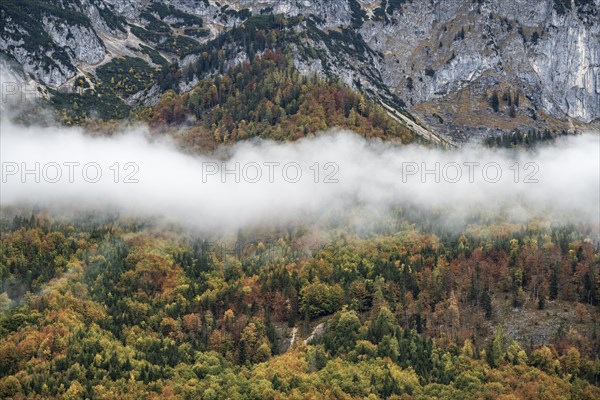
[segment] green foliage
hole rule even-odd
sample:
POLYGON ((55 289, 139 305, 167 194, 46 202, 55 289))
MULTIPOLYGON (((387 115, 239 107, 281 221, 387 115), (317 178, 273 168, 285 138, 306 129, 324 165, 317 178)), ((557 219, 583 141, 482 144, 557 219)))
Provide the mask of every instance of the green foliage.
POLYGON ((165 67, 169 64, 167 60, 157 51, 147 46, 141 45, 140 43, 140 47, 144 53, 146 53, 150 58, 153 63, 163 67, 165 67))
POLYGON ((122 58, 115 58, 108 63, 103 65, 96 70, 96 74, 101 83, 107 88, 115 92, 120 96, 129 96, 147 88, 152 84, 156 71, 143 60, 136 57, 126 57, 122 58))
MULTIPOLYGON (((96 69, 97 79, 91 78, 93 88, 85 79, 81 78, 76 81, 77 92, 71 93, 66 93, 55 91, 51 91, 52 96, 50 102, 58 114, 59 119, 66 124, 77 124, 92 120, 116 120, 128 117, 131 109, 122 99, 149 88, 156 80, 156 75, 160 73, 143 60, 139 58, 126 57, 124 58, 116 58, 96 69)), ((164 63, 166 61, 155 52, 150 52, 151 57, 160 57, 164 63)), ((152 58, 156 62, 161 62, 160 59, 152 58)))
POLYGON ((363 10, 361 4, 356 0, 349 0, 349 3, 351 11, 352 26, 356 29, 358 29, 363 25, 363 21, 367 19, 367 13, 363 10))
POLYGON ((351 310, 343 309, 328 321, 326 334, 323 341, 327 350, 333 354, 350 352, 355 347, 361 325, 361 323, 357 313, 351 310))
MULTIPOLYGON (((262 57, 233 68, 221 77, 203 79, 191 92, 180 95, 168 91, 154 108, 150 122, 157 125, 164 124, 180 123, 193 117, 204 127, 210 130, 216 142, 233 141, 257 136, 276 139, 295 139, 333 127, 347 127, 367 137, 383 137, 394 138, 404 142, 410 142, 415 138, 410 131, 387 115, 383 109, 361 95, 345 87, 339 82, 325 81, 316 77, 303 77, 294 67, 291 61, 278 52, 267 51, 262 57)), ((166 82, 176 78, 165 78, 161 81, 166 82)))
POLYGON ((493 309, 492 298, 490 293, 488 290, 484 290, 481 295, 481 302, 484 313, 486 319, 491 319, 493 315, 493 309))
POLYGON ((185 35, 201 39, 208 37, 210 35, 210 31, 206 29, 190 28, 184 28, 184 31, 185 35))
POLYGON ((92 119, 113 120, 125 118, 129 115, 130 108, 118 97, 111 92, 101 95, 94 91, 86 91, 80 93, 64 93, 54 92, 50 101, 56 110, 61 121, 67 124, 77 124, 92 118, 92 119))
POLYGON ((151 31, 135 26, 130 26, 131 33, 132 33, 143 41, 155 44, 159 43, 166 40, 164 36, 159 33, 151 31))
POLYGON ((396 319, 388 308, 384 306, 382 307, 377 316, 369 328, 368 335, 369 340, 375 343, 379 342, 381 340, 386 336, 394 335, 396 326, 396 319))
POLYGON ((300 311, 302 315, 306 315, 311 318, 331 314, 340 308, 343 303, 344 297, 344 293, 342 289, 338 284, 333 286, 320 282, 314 282, 303 287, 300 293, 300 311))
MULTIPOLYGON (((208 241, 140 222, 85 217, 69 222, 54 221, 42 214, 1 222, 0 263, 1 293, 0 298, 0 393, 4 396, 51 398, 111 397, 126 398, 243 398, 250 393, 255 397, 382 398, 409 396, 416 399, 441 398, 484 398, 499 394, 517 396, 525 392, 560 398, 598 398, 600 390, 595 384, 600 366, 595 359, 597 339, 564 333, 553 344, 527 349, 510 337, 495 317, 483 322, 484 293, 495 292, 495 298, 511 297, 511 265, 522 265, 524 276, 538 276, 541 280, 520 283, 529 296, 549 290, 552 271, 556 271, 560 298, 573 302, 598 279, 598 248, 574 228, 474 226, 459 234, 427 233, 408 225, 392 234, 365 238, 346 236, 297 259, 288 254, 274 259, 270 250, 258 245, 241 260, 211 251, 208 241), (281 333, 304 317, 317 318, 327 327, 306 346, 300 341, 309 334, 298 331, 294 347, 277 355, 281 333), (471 326, 498 325, 493 336, 472 330, 471 326), (440 327, 450 324, 457 334, 448 337, 440 327), (448 314, 460 314, 460 321, 446 318, 448 314), (555 268, 548 260, 566 268, 555 268)), ((283 249, 291 238, 274 234, 283 249)))
POLYGON ((202 27, 203 23, 202 18, 189 14, 177 9, 171 5, 167 5, 160 3, 152 3, 148 9, 149 13, 155 13, 159 15, 161 19, 166 19, 164 18, 170 17, 179 20, 172 25, 177 28, 184 27, 194 26, 202 27))
POLYGON ((556 132, 552 132, 549 130, 540 131, 532 129, 527 132, 516 130, 516 131, 493 136, 489 136, 484 139, 484 144, 490 147, 514 148, 518 147, 533 148, 544 143, 551 143, 561 136, 567 136, 568 132, 564 131, 556 132))
POLYGON ((109 29, 116 31, 126 32, 125 26, 127 21, 124 17, 118 14, 113 12, 110 7, 98 7, 98 11, 102 19, 106 24, 109 29))
MULTIPOLYGON (((20 299, 28 291, 38 291, 53 278, 67 270, 69 259, 77 252, 86 249, 78 244, 78 236, 70 235, 66 227, 58 226, 49 233, 45 223, 33 217, 25 218, 17 217, 13 223, 16 229, 3 234, 2 243, 0 247, 0 278, 3 290, 8 292, 9 297, 20 299)), ((81 234, 81 239, 87 236, 81 234)))
POLYGON ((497 91, 493 91, 492 95, 489 100, 490 105, 495 113, 499 111, 499 99, 497 91))
POLYGON ((186 36, 176 35, 170 37, 166 40, 159 42, 156 46, 157 49, 167 52, 171 52, 182 58, 188 55, 197 53, 202 49, 201 45, 197 41, 186 36))

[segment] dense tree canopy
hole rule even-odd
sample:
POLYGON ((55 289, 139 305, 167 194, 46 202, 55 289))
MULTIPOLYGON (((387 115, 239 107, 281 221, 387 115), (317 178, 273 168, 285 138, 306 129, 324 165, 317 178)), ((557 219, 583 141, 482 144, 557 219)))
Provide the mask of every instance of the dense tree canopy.
MULTIPOLYGON (((261 244, 242 256, 210 252, 207 242, 176 231, 158 230, 144 223, 109 220, 54 221, 43 214, 3 222, 0 267, 3 294, 0 298, 0 393, 3 398, 295 398, 487 398, 513 395, 517 398, 599 398, 600 342, 597 335, 599 249, 574 227, 552 227, 541 224, 472 226, 461 233, 424 233, 416 226, 407 225, 395 234, 360 238, 347 232, 301 254, 272 250, 261 244), (547 336, 518 336, 510 312, 515 307, 530 317, 529 324, 542 323, 548 314, 573 309, 547 336), (292 328, 300 338, 308 337, 317 324, 325 327, 305 344, 298 337, 288 350, 292 328), (540 297, 546 299, 544 311, 537 308, 540 297)), ((283 250, 291 245, 289 234, 273 232, 267 235, 283 250)))
MULTIPOLYGON (((231 69, 221 76, 202 80, 189 92, 178 94, 172 91, 166 93, 155 107, 143 116, 155 125, 174 124, 201 124, 200 134, 211 135, 217 143, 228 142, 257 137, 281 140, 298 138, 334 127, 347 128, 367 137, 379 137, 393 139, 406 143, 414 141, 414 135, 410 130, 387 115, 384 109, 362 95, 346 87, 340 82, 327 81, 315 76, 302 76, 292 63, 282 52, 267 50, 262 56, 231 69)), ((194 141, 194 134, 199 134, 198 130, 190 129, 187 133, 194 141)))

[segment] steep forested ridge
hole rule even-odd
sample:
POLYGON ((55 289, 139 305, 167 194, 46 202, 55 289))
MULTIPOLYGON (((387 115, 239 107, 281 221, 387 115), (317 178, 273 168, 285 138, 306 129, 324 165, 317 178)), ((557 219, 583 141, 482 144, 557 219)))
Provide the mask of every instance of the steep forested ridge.
POLYGON ((308 77, 301 76, 284 54, 267 50, 260 58, 233 68, 221 77, 204 79, 191 91, 179 95, 171 91, 166 93, 153 109, 140 110, 140 114, 153 125, 180 124, 186 122, 193 126, 186 134, 187 139, 193 141, 195 136, 209 135, 218 143, 232 142, 257 137, 279 140, 293 140, 331 128, 347 128, 367 137, 378 137, 407 143, 415 140, 415 135, 405 126, 392 119, 382 108, 367 98, 347 88, 339 82, 325 81, 316 76, 308 77))
POLYGON ((42 214, 3 222, 0 259, 3 288, 0 322, 0 395, 8 398, 205 398, 209 399, 330 398, 549 398, 595 399, 600 396, 599 340, 597 336, 599 250, 584 236, 567 229, 542 224, 473 226, 460 234, 422 232, 417 226, 404 225, 395 233, 362 238, 347 233, 315 246, 299 246, 303 233, 266 232, 260 241, 250 240, 237 252, 233 243, 224 243, 221 249, 204 239, 131 221, 80 219, 74 222, 55 221, 42 214), (503 313, 510 310, 529 316, 529 333, 515 340, 517 325, 503 313), (315 329, 307 345, 301 342, 315 329))

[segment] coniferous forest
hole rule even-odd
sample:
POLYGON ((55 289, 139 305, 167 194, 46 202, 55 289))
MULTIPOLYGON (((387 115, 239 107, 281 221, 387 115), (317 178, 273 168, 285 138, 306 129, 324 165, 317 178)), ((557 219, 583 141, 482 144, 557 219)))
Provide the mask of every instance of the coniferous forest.
POLYGON ((184 232, 112 217, 82 216, 68 223, 42 213, 2 221, 1 274, 3 285, 0 326, 0 392, 3 398, 204 398, 208 399, 331 398, 548 398, 594 399, 600 397, 600 339, 597 334, 599 249, 574 227, 555 227, 543 223, 473 225, 458 233, 425 230, 427 222, 398 224, 392 234, 362 235, 329 230, 326 245, 309 246, 298 243, 298 232, 272 230, 260 232, 261 242, 248 241, 236 250, 234 242, 217 247, 215 243, 184 232))
POLYGON ((21 66, 20 73, 36 83, 36 100, 5 107, 5 78, 2 74, 0 236, 0 399, 314 400, 329 399, 600 400, 600 227, 596 205, 599 185, 595 149, 598 123, 592 89, 577 86, 563 92, 564 68, 576 68, 577 82, 590 86, 597 59, 587 43, 600 9, 590 0, 549 0, 540 26, 518 24, 501 13, 522 2, 385 0, 379 1, 244 2, 172 1, 168 3, 100 0, 51 2, 10 0, 0 6, 0 63, 21 66), (324 178, 336 157, 351 159, 339 171, 339 186, 280 185, 247 187, 214 172, 210 186, 190 169, 242 160, 250 166, 279 157, 313 161, 305 175, 324 178), (507 162, 499 173, 511 184, 481 181, 447 190, 436 184, 428 191, 396 174, 399 161, 446 179, 446 167, 456 161, 494 161, 496 156, 507 162), (108 161, 101 171, 110 184, 73 181, 65 168, 55 187, 46 174, 66 162, 108 161), (142 167, 133 192, 124 191, 123 175, 139 155, 142 167), (559 59, 564 31, 578 36, 566 60, 559 59), (538 185, 518 186, 538 173, 547 179, 538 185), (507 64, 522 53, 534 60, 507 64), (406 36, 396 27, 410 25, 406 36))

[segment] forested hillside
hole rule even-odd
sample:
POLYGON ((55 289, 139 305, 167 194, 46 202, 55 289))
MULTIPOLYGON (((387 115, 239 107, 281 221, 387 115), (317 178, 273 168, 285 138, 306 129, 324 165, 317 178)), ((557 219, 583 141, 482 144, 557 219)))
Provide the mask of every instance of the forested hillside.
MULTIPOLYGON (((145 68, 143 63, 133 60, 123 60, 106 72, 105 85, 97 84, 94 89, 86 88, 79 94, 56 96, 53 105, 61 110, 58 117, 62 123, 99 126, 108 125, 101 121, 128 117, 137 122, 143 122, 162 129, 166 126, 188 146, 200 146, 199 150, 225 143, 254 138, 281 140, 295 140, 333 128, 345 128, 369 138, 376 137, 404 143, 409 143, 416 140, 416 136, 408 127, 389 116, 385 109, 367 97, 348 88, 341 81, 327 80, 318 76, 302 76, 282 50, 266 50, 261 56, 257 56, 251 61, 232 68, 222 75, 203 79, 189 92, 179 93, 169 89, 153 107, 140 106, 130 111, 115 95, 114 90, 133 91, 131 85, 144 85, 140 80, 153 77, 161 72, 145 68), (100 104, 94 99, 99 94, 103 94, 104 99, 100 104)), ((162 77, 166 82, 172 78, 167 74, 162 77)))
POLYGON ((400 224, 394 234, 360 237, 350 233, 320 232, 331 239, 308 245, 304 240, 317 232, 253 232, 237 238, 247 244, 237 249, 233 241, 218 245, 198 237, 132 221, 83 217, 68 223, 40 214, 3 221, 0 260, 3 288, 0 323, 0 395, 4 398, 201 398, 205 399, 344 398, 450 398, 599 399, 598 276, 599 249, 581 234, 544 224, 471 226, 461 233, 425 232, 418 225, 400 224), (516 336, 517 325, 505 313, 528 315, 526 335, 516 336), (302 342, 313 332, 308 344, 302 342))
POLYGON ((446 400, 600 400, 600 175, 598 154, 600 111, 600 0, 168 0, 1 0, 0 5, 1 131, 0 236, 0 399, 313 400, 446 400))
POLYGON ((187 139, 193 141, 208 134, 218 144, 258 137, 277 140, 294 140, 332 128, 348 128, 366 137, 377 137, 407 143, 415 140, 415 135, 405 126, 391 118, 381 106, 344 86, 341 82, 325 81, 317 76, 302 77, 283 53, 267 51, 262 57, 233 68, 221 77, 205 79, 199 82, 193 90, 179 95, 171 91, 166 93, 153 109, 139 110, 140 115, 152 125, 157 126, 186 123, 195 126, 183 133, 187 139))

